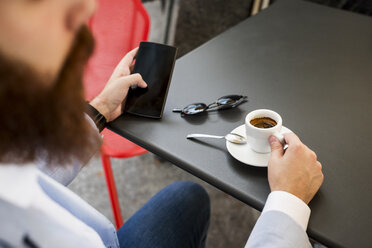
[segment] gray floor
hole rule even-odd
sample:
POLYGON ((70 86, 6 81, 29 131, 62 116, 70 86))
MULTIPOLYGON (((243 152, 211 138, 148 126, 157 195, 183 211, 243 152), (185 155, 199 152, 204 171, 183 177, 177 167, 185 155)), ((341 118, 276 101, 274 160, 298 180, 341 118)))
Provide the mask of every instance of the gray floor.
POLYGON ((252 0, 179 0, 179 8, 178 19, 175 30, 174 44, 180 49, 178 54, 180 57, 197 47, 208 41, 229 28, 237 24, 243 20, 249 17, 251 8, 252 0))
MULTIPOLYGON (((134 213, 148 200, 161 189, 170 183, 180 180, 189 180, 197 182, 204 186, 210 195, 212 208, 211 221, 207 243, 207 247, 243 247, 260 213, 230 196, 220 191, 186 172, 167 162, 161 161, 151 153, 136 157, 127 159, 112 159, 112 165, 114 173, 124 220, 126 220, 134 213)), ((230 1, 218 0, 186 0, 176 0, 171 24, 169 42, 178 46, 182 55, 193 49, 248 16, 249 0, 234 0, 230 1), (212 10, 206 16, 206 9, 212 10), (219 17, 224 16, 223 20, 219 17)), ((95 157, 81 172, 69 187, 112 221, 112 214, 100 159, 95 157)), ((164 38, 168 4, 162 12, 160 0, 146 2, 145 6, 151 17, 152 22, 149 41, 164 42, 164 38)))

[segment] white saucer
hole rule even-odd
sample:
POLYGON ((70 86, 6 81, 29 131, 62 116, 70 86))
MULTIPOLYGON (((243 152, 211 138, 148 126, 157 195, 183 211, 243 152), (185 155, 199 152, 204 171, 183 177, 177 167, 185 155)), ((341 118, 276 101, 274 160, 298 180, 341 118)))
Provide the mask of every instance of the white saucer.
MULTIPOLYGON (((270 156, 271 153, 258 153, 252 150, 248 144, 235 144, 228 141, 226 141, 226 145, 227 149, 232 156, 239 161, 246 164, 259 167, 267 167, 270 156)), ((246 137, 245 130, 245 126, 244 124, 240 126, 231 131, 231 133, 235 133, 243 136, 246 137)), ((281 134, 287 133, 291 133, 292 131, 287 128, 283 126, 282 127, 281 134)))

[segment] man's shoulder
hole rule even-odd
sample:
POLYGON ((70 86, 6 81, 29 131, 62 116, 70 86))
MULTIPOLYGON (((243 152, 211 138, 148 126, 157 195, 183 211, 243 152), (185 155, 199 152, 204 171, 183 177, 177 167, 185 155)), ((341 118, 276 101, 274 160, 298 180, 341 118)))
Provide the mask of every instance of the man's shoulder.
POLYGON ((26 220, 28 218, 26 210, 4 199, 0 199, 0 247, 23 247, 23 241, 27 233, 27 229, 22 220, 26 220))
POLYGON ((34 197, 35 192, 38 190, 37 182, 38 174, 38 170, 35 165, 31 164, 18 165, 6 164, 0 164, 0 198, 3 202, 7 202, 19 207, 24 208, 29 207, 34 197))
POLYGON ((52 208, 50 212, 45 208, 39 208, 32 205, 30 207, 24 208, 7 201, 0 199, 0 248, 17 247, 36 247, 40 248, 47 247, 53 247, 57 248, 68 247, 103 247, 102 241, 97 233, 57 205, 47 205, 52 208), (37 246, 30 246, 24 244, 37 244, 37 246))

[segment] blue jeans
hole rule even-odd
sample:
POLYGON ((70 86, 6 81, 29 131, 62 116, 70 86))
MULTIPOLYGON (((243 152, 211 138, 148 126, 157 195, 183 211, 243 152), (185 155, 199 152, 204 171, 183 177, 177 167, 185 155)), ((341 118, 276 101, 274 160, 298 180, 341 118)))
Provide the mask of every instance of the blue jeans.
POLYGON ((118 237, 121 248, 126 247, 145 248, 169 248, 196 247, 201 248, 205 247, 206 240, 210 216, 210 202, 207 192, 199 185, 195 183, 187 181, 180 181, 172 184, 166 187, 154 196, 125 223, 117 232, 118 237))

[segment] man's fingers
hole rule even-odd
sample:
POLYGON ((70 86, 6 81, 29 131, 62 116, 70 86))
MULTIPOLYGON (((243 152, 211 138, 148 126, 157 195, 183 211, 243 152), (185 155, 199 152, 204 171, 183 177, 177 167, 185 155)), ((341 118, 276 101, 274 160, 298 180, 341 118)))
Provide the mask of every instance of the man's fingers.
POLYGON ((284 152, 283 147, 279 140, 275 137, 274 136, 270 136, 269 141, 271 149, 271 155, 272 157, 276 157, 278 158, 282 157, 284 152))
POLYGON ((286 143, 288 144, 288 148, 292 147, 290 146, 295 147, 299 145, 302 145, 302 143, 298 136, 296 134, 292 133, 285 133, 284 135, 283 133, 286 143))
POLYGON ((322 169, 322 165, 318 160, 316 163, 319 168, 320 166, 320 169, 322 169))
POLYGON ((123 75, 123 73, 127 71, 129 67, 130 72, 131 71, 130 69, 132 65, 133 61, 136 57, 138 52, 138 47, 137 47, 125 55, 119 63, 115 69, 113 73, 113 76, 119 77, 123 75))
POLYGON ((127 53, 119 64, 123 66, 130 67, 132 63, 135 58, 136 58, 138 51, 139 48, 138 47, 132 50, 128 53, 127 53))
POLYGON ((134 64, 133 64, 129 67, 131 74, 133 72, 134 68, 134 64))
POLYGON ((146 88, 147 86, 146 82, 142 79, 142 77, 139 73, 135 73, 128 76, 123 77, 123 81, 128 87, 133 86, 137 86, 142 88, 146 88))

